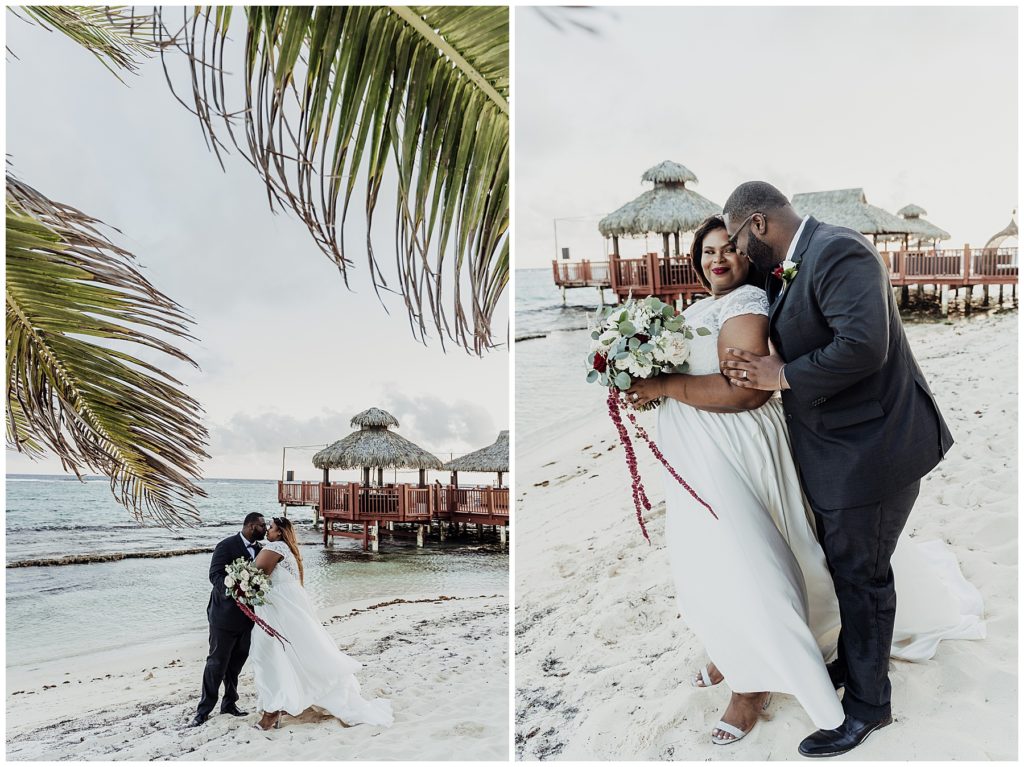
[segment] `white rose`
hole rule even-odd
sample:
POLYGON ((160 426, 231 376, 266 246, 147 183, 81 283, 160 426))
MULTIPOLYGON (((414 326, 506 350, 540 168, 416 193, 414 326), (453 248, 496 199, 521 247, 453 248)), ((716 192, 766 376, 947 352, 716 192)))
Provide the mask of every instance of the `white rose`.
POLYGON ((235 585, 235 581, 233 577, 227 576, 224 581, 225 587, 230 588, 235 585))
POLYGON ((240 575, 240 581, 244 584, 248 582, 250 578, 249 571, 243 570, 240 575))
POLYGON ((674 333, 664 335, 664 341, 662 345, 663 360, 673 365, 680 365, 687 361, 689 354, 690 346, 687 340, 683 335, 674 333))
POLYGON ((781 265, 784 272, 794 268, 797 266, 796 262, 789 260, 784 260, 781 265))
POLYGON ((614 366, 619 370, 626 370, 630 363, 629 358, 625 358, 627 359, 614 360, 614 366))

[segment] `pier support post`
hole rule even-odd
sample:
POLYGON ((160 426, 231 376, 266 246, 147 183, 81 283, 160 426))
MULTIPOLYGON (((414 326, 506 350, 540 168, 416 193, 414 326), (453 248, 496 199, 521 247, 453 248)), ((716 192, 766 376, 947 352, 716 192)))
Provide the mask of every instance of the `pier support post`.
POLYGON ((983 285, 983 294, 982 307, 988 307, 990 303, 990 287, 987 283, 983 285))
POLYGON ((944 286, 936 286, 941 290, 940 297, 941 314, 948 314, 949 310, 949 306, 948 289, 944 286))
POLYGON ((319 507, 314 506, 312 509, 312 520, 314 529, 319 529, 320 521, 319 507))
POLYGON ((503 547, 507 542, 507 526, 503 525, 499 525, 498 527, 500 543, 503 547))
POLYGON ((446 522, 442 519, 439 523, 439 537, 441 542, 445 542, 447 538, 446 522))
POLYGON ((423 548, 425 541, 425 525, 417 524, 417 548, 423 548))
POLYGON ((476 526, 479 540, 483 540, 484 535, 483 526, 482 524, 478 523, 476 526))
POLYGON ((566 288, 563 284, 560 288, 562 300, 563 305, 566 305, 567 302, 566 297, 566 288))
POLYGON ((909 301, 909 286, 905 285, 900 288, 900 293, 899 304, 901 307, 905 307, 909 301))
POLYGON ((969 316, 971 314, 972 304, 973 290, 973 286, 968 285, 965 289, 965 307, 964 311, 966 316, 969 316))
POLYGON ((1001 307, 1003 303, 1003 285, 1001 284, 999 285, 998 300, 999 306, 1001 307))
POLYGON ((379 551, 379 521, 375 520, 369 527, 369 542, 370 550, 376 553, 379 551))

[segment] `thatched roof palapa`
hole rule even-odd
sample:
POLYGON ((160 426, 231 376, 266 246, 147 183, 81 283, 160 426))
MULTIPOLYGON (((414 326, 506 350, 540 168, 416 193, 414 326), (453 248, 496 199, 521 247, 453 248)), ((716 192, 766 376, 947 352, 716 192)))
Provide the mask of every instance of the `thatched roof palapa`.
POLYGON ((823 222, 852 229, 866 235, 903 234, 914 234, 906 221, 876 206, 868 204, 862 188, 853 188, 819 192, 794 194, 791 204, 800 216, 811 215, 823 222))
POLYGON ((438 458, 396 433, 389 430, 389 426, 398 426, 398 421, 389 412, 376 408, 371 408, 355 416, 350 423, 360 429, 313 455, 313 465, 320 469, 389 468, 442 469, 442 463, 438 458))
POLYGON ((452 460, 444 464, 443 469, 450 471, 495 472, 507 472, 509 465, 509 430, 504 430, 499 433, 497 440, 492 445, 452 460))
POLYGON ((666 161, 645 171, 641 181, 654 183, 654 187, 600 220, 598 227, 603 236, 642 236, 649 233, 675 233, 691 231, 709 216, 722 212, 722 208, 684 185, 688 182, 697 182, 697 177, 686 167, 670 161, 666 161))
POLYGON ((999 232, 991 237, 984 248, 995 248, 1002 247, 1004 242, 1010 239, 1018 239, 1018 234, 1017 217, 1016 210, 1014 210, 1009 225, 999 232))
POLYGON ((921 217, 928 214, 923 208, 914 204, 910 204, 900 209, 897 213, 911 229, 910 236, 919 241, 926 240, 938 241, 950 239, 950 234, 921 217))

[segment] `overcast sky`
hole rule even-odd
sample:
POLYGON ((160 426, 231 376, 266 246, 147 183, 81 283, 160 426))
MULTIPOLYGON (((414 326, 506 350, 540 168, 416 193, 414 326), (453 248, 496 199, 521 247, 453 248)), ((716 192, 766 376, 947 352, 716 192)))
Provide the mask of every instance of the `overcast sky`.
MULTIPOLYGON (((361 251, 354 250, 353 292, 347 291, 337 269, 316 247, 306 229, 288 214, 271 215, 261 180, 238 155, 230 156, 225 174, 205 146, 197 120, 170 96, 159 61, 147 62, 138 76, 126 76, 127 88, 90 55, 66 39, 20 21, 6 12, 8 48, 18 57, 7 56, 6 150, 18 177, 54 199, 76 206, 124 232, 114 240, 136 254, 151 282, 182 304, 198 320, 194 332, 201 342, 183 347, 201 366, 200 373, 171 366, 206 409, 212 459, 204 465, 204 476, 277 479, 281 472, 281 446, 328 443, 348 435, 350 417, 371 406, 384 407, 400 420, 400 433, 443 458, 490 444, 508 424, 508 354, 504 347, 480 359, 455 349, 443 354, 437 342, 426 348, 412 339, 402 300, 389 297, 390 316, 383 311, 370 285, 361 251)), ((387 263, 394 251, 388 188, 383 189, 375 225, 374 247, 387 263)), ((8 450, 7 472, 61 473, 59 461, 32 462, 8 450)), ((349 217, 348 245, 362 242, 366 234, 358 200, 349 217)), ((308 451, 287 462, 303 476, 315 476, 308 451)), ((495 331, 503 342, 506 332, 507 300, 496 314, 495 331)))
MULTIPOLYGON (((1017 202, 1017 8, 835 7, 658 8, 581 10, 601 30, 599 35, 554 29, 533 12, 516 13, 515 106, 516 198, 516 267, 547 267, 556 252, 552 219, 582 217, 584 221, 558 221, 559 246, 570 247, 572 258, 603 257, 605 246, 596 228, 597 220, 651 187, 639 180, 646 169, 666 159, 684 164, 699 177, 694 189, 720 206, 739 182, 754 179, 768 180, 787 194, 862 186, 869 202, 893 212, 911 202, 928 210, 927 218, 953 235, 946 247, 979 246, 1008 223, 1017 202)), ((623 245, 626 253, 645 252, 641 240, 623 245)), ((660 250, 657 236, 649 244, 660 250)))

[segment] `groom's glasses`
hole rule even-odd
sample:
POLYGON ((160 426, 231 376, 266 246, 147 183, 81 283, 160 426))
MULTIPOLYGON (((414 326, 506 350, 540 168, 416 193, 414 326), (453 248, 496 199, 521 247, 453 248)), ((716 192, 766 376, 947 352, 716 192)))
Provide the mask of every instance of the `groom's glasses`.
POLYGON ((740 233, 747 224, 752 220, 753 216, 759 214, 763 216, 765 214, 758 212, 754 212, 748 216, 737 230, 735 234, 728 239, 728 243, 734 248, 738 248, 737 243, 737 239, 740 233))

